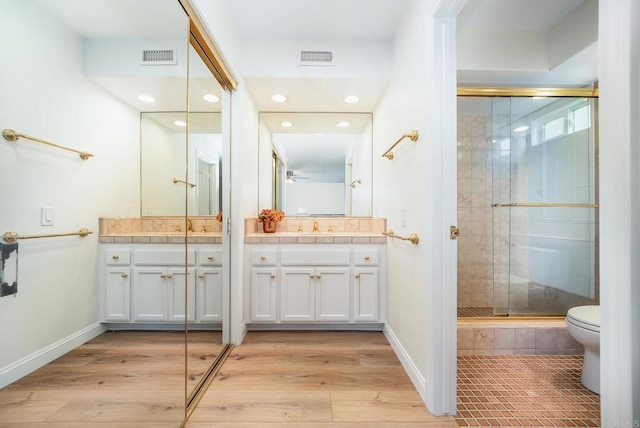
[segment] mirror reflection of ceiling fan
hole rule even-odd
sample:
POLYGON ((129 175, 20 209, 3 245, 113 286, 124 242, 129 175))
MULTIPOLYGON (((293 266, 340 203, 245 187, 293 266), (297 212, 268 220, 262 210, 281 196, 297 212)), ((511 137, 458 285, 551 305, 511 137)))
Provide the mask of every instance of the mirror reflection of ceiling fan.
POLYGON ((309 179, 309 177, 302 176, 297 174, 293 171, 291 170, 287 170, 286 173, 286 177, 288 182, 294 182, 298 180, 299 179, 309 179))

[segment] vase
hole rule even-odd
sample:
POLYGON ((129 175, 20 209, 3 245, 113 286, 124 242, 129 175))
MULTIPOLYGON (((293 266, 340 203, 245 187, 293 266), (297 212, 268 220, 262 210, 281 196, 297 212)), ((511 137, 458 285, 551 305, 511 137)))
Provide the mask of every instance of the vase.
POLYGON ((264 233, 272 233, 276 232, 276 224, 278 224, 274 221, 266 221, 266 220, 262 222, 263 226, 263 229, 264 233))

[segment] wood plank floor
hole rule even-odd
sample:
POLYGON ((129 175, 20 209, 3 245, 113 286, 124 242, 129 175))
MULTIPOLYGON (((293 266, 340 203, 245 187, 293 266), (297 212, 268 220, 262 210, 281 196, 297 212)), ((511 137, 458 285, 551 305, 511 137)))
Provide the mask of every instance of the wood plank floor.
MULTIPOLYGON (((104 333, 29 375, 0 390, 0 427, 45 427, 49 428, 102 427, 116 428, 133 427, 176 428, 184 421, 185 385, 184 332, 117 331, 104 333)), ((221 348, 219 332, 194 332, 189 334, 189 387, 191 388, 221 348)))
MULTIPOLYGON (((436 418, 428 412, 382 333, 376 332, 250 332, 242 345, 235 348, 186 424, 187 428, 218 427, 241 428, 364 427, 375 428, 444 427, 457 425, 452 417, 436 418)), ((183 334, 176 332, 107 332, 0 391, 0 427, 95 428, 177 428, 184 421, 184 383, 183 334)), ((190 342, 189 374, 196 378, 215 355, 209 337, 192 334, 190 342)))
POLYGON ((454 427, 458 426, 453 417, 435 417, 428 412, 383 334, 379 332, 250 332, 240 346, 234 349, 186 424, 186 428, 221 427, 237 428, 260 427, 268 428, 329 427, 454 427))

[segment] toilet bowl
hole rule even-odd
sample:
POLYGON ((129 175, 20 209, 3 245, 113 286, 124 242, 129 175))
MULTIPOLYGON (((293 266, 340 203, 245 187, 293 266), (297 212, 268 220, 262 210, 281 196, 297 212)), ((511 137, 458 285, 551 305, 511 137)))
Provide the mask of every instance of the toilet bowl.
POLYGON ((599 305, 589 305, 570 308, 565 319, 567 326, 568 332, 574 339, 582 344, 585 348, 582 375, 582 382, 585 387, 596 393, 600 394, 600 319, 601 321, 599 305))

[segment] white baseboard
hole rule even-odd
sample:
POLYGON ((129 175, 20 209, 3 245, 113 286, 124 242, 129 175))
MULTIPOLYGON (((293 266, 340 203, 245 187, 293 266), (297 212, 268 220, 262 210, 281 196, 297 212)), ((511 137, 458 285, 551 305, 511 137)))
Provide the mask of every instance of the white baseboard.
POLYGON ((388 324, 385 324, 383 332, 401 363, 417 391, 426 405, 426 394, 425 396, 426 387, 425 380, 412 360, 396 336, 391 329, 388 324))
POLYGON ((26 357, 0 369, 0 389, 8 385, 42 367, 84 343, 96 337, 107 330, 101 323, 95 323, 26 357))

